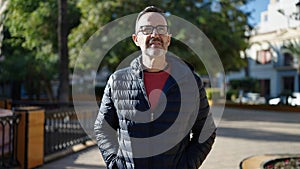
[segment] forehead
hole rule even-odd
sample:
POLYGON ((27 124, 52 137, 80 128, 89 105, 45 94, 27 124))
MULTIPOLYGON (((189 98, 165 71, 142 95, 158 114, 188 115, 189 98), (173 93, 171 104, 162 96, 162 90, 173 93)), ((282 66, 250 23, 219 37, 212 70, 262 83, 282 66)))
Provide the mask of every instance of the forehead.
POLYGON ((161 14, 154 12, 148 12, 141 16, 138 22, 138 26, 147 25, 157 26, 158 25, 167 25, 167 23, 165 19, 161 14))

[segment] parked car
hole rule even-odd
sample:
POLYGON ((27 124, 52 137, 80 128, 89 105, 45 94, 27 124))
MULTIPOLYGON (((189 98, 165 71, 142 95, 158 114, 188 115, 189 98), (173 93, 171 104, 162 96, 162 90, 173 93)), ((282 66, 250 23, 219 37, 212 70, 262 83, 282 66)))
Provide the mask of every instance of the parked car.
POLYGON ((300 93, 299 92, 295 92, 291 95, 293 96, 288 98, 288 103, 292 106, 300 106, 300 93))
POLYGON ((281 105, 279 104, 287 105, 296 106, 300 106, 300 93, 298 92, 293 92, 291 96, 281 95, 275 98, 270 99, 268 102, 269 105, 281 105))
POLYGON ((286 105, 287 103, 287 99, 288 101, 287 96, 279 96, 274 98, 273 98, 268 101, 268 104, 271 105, 286 105))
POLYGON ((236 103, 251 104, 266 104, 266 101, 264 97, 261 97, 259 93, 254 93, 248 92, 250 93, 246 93, 235 100, 236 103))

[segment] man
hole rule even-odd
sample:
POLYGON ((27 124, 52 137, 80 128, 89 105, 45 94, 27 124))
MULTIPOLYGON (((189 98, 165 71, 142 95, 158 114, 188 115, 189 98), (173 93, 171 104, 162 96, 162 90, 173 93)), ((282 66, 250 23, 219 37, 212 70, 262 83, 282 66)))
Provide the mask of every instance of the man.
POLYGON ((144 9, 138 16, 136 22, 136 30, 132 37, 135 44, 141 48, 142 55, 134 59, 129 67, 119 70, 112 74, 107 84, 102 100, 98 116, 95 123, 95 132, 98 145, 104 159, 109 169, 196 169, 201 165, 210 151, 215 139, 215 127, 210 113, 205 91, 200 77, 196 75, 191 67, 186 65, 182 60, 166 52, 171 40, 167 21, 162 11, 158 8, 151 6, 144 9))

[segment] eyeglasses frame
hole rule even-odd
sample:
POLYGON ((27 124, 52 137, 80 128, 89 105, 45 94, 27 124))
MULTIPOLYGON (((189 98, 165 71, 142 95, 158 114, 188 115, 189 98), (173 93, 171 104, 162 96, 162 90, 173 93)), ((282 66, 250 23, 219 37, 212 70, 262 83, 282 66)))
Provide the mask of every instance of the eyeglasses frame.
POLYGON ((140 32, 142 32, 143 35, 149 35, 153 33, 154 29, 156 29, 156 32, 160 35, 167 35, 169 32, 169 26, 167 25, 159 25, 155 26, 149 25, 142 25, 144 26, 140 26, 140 29, 135 33, 138 34, 140 32), (162 26, 167 28, 167 30, 165 34, 160 34, 157 32, 157 28, 160 26, 162 26), (144 34, 144 32, 142 30, 143 27, 152 27, 152 29, 151 33, 147 34, 144 34))

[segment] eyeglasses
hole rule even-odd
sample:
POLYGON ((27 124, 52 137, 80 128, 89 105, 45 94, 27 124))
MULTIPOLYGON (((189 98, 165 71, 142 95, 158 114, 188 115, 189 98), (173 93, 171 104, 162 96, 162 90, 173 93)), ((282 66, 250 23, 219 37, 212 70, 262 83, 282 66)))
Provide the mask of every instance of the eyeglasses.
POLYGON ((156 29, 156 32, 159 34, 164 35, 168 33, 168 26, 166 25, 158 25, 156 26, 147 25, 143 26, 140 26, 140 28, 138 32, 136 33, 141 32, 145 35, 149 35, 152 34, 154 29, 156 29))

